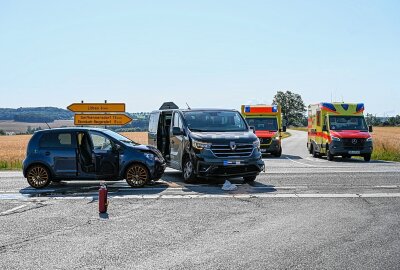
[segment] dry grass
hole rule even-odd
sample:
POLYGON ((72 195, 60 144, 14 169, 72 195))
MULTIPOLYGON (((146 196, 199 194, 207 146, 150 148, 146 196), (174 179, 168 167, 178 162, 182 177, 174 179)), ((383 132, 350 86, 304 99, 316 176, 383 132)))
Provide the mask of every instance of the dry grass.
POLYGON ((374 141, 374 151, 372 157, 374 159, 381 160, 396 161, 400 161, 400 127, 374 127, 373 137, 374 141))
MULTIPOLYGON (((25 158, 26 150, 27 145, 32 135, 16 135, 14 136, 0 136, 0 169, 4 169, 8 170, 13 169, 21 169, 23 159, 25 158)), ((138 143, 147 144, 147 132, 127 132, 122 134, 138 143)))

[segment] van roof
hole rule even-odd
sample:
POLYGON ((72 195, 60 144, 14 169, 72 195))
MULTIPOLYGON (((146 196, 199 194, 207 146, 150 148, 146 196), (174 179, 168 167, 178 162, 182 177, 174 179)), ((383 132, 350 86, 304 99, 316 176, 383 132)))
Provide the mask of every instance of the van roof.
POLYGON ((152 112, 157 112, 162 111, 160 112, 167 111, 172 111, 170 112, 177 111, 185 112, 198 111, 225 111, 238 112, 238 110, 234 109, 230 109, 212 108, 197 108, 193 109, 180 109, 162 110, 156 110, 152 112))

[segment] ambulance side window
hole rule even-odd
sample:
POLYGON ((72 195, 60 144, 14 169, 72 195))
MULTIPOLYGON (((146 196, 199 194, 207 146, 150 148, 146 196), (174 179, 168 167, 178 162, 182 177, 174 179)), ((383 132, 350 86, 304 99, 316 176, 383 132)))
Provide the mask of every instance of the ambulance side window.
POLYGON ((317 126, 320 127, 321 125, 321 111, 317 111, 317 117, 316 115, 317 119, 317 126))

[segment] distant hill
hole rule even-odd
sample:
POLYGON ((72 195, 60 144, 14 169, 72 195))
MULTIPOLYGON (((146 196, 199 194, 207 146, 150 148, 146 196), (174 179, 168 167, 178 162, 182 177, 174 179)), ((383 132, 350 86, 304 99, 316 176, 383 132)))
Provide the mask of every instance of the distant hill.
MULTIPOLYGON (((51 127, 73 126, 73 119, 74 113, 68 110, 54 107, 22 107, 17 109, 7 108, 0 108, 0 130, 8 132, 23 133, 31 133, 38 129, 48 128, 45 123, 49 123, 51 127)), ((130 124, 123 126, 108 126, 108 128, 119 132, 128 131, 147 131, 149 120, 149 113, 145 112, 139 112, 137 113, 127 113, 133 120, 130 124)))
POLYGON ((0 120, 12 120, 17 122, 34 123, 51 123, 57 120, 71 120, 73 117, 73 113, 67 110, 53 107, 28 107, 24 108, 22 107, 17 109, 7 108, 0 108, 0 120))

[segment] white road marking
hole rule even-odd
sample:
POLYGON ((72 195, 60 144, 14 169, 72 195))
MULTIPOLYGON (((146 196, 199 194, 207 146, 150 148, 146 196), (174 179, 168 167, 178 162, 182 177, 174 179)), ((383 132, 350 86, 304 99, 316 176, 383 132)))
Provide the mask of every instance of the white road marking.
POLYGON ((297 161, 294 160, 288 157, 285 158, 287 159, 295 163, 296 163, 307 166, 312 167, 319 167, 314 165, 304 163, 297 161))
POLYGON ((6 215, 14 212, 27 206, 27 204, 23 204, 25 205, 21 205, 16 207, 0 213, 0 217, 2 215, 6 215))
MULTIPOLYGON (((136 195, 121 195, 109 196, 109 200, 118 199, 209 199, 232 198, 244 198, 248 199, 253 198, 400 198, 400 193, 329 193, 325 194, 311 193, 297 194, 299 193, 271 193, 237 194, 233 193, 215 194, 204 194, 195 193, 191 194, 158 194, 136 195)), ((0 200, 11 200, 34 201, 68 200, 87 200, 92 201, 96 199, 96 196, 61 197, 62 196, 33 198, 26 197, 20 194, 12 194, 14 195, 6 194, 9 196, 0 195, 0 200)), ((23 206, 6 211, 6 212, 15 211, 22 208, 23 206)))

